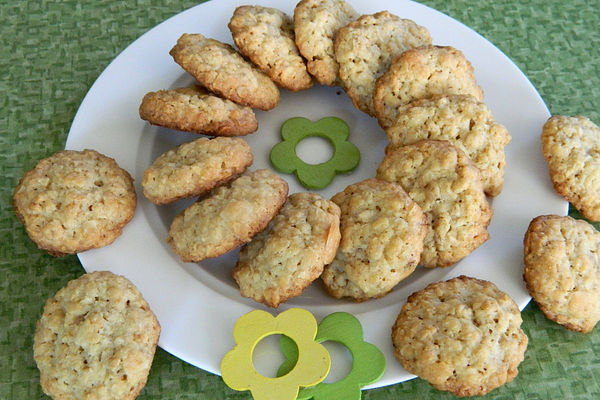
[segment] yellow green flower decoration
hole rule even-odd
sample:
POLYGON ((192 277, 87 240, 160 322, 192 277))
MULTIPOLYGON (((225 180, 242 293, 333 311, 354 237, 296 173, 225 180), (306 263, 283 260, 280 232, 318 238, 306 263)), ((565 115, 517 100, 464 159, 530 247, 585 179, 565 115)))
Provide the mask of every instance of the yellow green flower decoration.
POLYGON ((253 311, 240 317, 235 325, 233 333, 236 346, 226 354, 221 363, 221 372, 224 382, 234 390, 250 390, 254 400, 294 400, 298 394, 300 387, 313 386, 324 380, 329 372, 331 360, 326 348, 315 341, 317 330, 317 323, 313 315, 304 309, 294 308, 283 312, 276 317, 267 312, 260 310, 253 311), (261 375, 254 367, 252 360, 252 353, 257 344, 264 338, 274 334, 279 334, 289 337, 296 344, 298 351, 297 361, 291 371, 283 376, 272 378, 261 375))
MULTIPOLYGON (((346 377, 334 383, 320 383, 315 386, 301 389, 298 395, 297 400, 357 400, 361 399, 361 387, 378 381, 384 373, 386 365, 384 355, 377 347, 364 341, 362 327, 359 321, 353 315, 342 312, 330 314, 319 323, 316 342, 334 341, 342 344, 347 347, 352 356, 352 369, 346 377)), ((284 375, 294 368, 295 363, 299 358, 299 351, 290 339, 282 336, 280 341, 282 351, 286 357, 286 361, 281 365, 278 371, 279 376, 284 375)))
POLYGON ((274 146, 270 153, 270 160, 273 166, 281 172, 290 174, 295 173, 300 183, 308 189, 321 189, 329 185, 337 173, 346 173, 355 169, 360 161, 360 152, 354 144, 348 141, 349 135, 348 125, 342 120, 336 117, 326 117, 314 122, 302 117, 294 117, 286 121, 282 126, 281 131, 282 141, 274 146), (328 161, 318 164, 309 164, 301 160, 296 153, 296 147, 304 138, 318 136, 329 140, 334 148, 333 155, 328 161))

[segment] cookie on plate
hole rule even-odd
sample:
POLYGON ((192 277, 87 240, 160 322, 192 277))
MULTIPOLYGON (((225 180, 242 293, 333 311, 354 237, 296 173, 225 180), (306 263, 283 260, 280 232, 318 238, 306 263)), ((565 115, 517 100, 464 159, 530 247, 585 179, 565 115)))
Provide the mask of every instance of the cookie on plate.
POLYGON ((304 90, 312 86, 312 79, 306 68, 305 62, 299 52, 295 42, 293 22, 289 16, 281 11, 274 8, 258 6, 246 6, 237 7, 228 25, 235 43, 242 53, 247 57, 281 87, 294 91, 304 90))
POLYGON ((258 233, 263 230, 275 216, 286 200, 288 191, 288 183, 275 173, 262 169, 245 174, 232 181, 227 185, 218 187, 181 212, 172 222, 167 239, 168 243, 184 262, 198 262, 204 259, 220 256, 237 247, 248 242, 258 233))
POLYGON ((271 307, 276 307, 290 298, 297 296, 316 279, 321 275, 324 266, 331 262, 337 250, 340 239, 339 223, 340 209, 336 204, 315 193, 304 192, 291 195, 278 214, 263 231, 257 235, 240 250, 239 258, 233 271, 233 276, 239 287, 242 295, 263 303, 271 307))
POLYGON ((146 93, 139 107, 139 114, 141 118, 155 125, 188 132, 216 136, 242 136, 256 131, 258 127, 258 122, 252 109, 214 95, 207 92, 198 86, 183 88, 146 93))
POLYGON ((338 30, 359 16, 345 0, 302 0, 296 6, 294 12, 294 19, 295 41, 301 54, 307 61, 307 68, 309 72, 320 84, 331 86, 338 84, 338 74, 339 66, 335 58, 333 43, 338 30))
POLYGON ((427 268, 451 266, 472 252, 489 238, 487 227, 492 217, 492 210, 485 196, 481 172, 464 152, 447 141, 423 140, 413 144, 393 149, 387 153, 378 168, 376 177, 392 182, 399 183, 413 200, 419 205, 428 218, 428 230, 420 263, 427 268))
POLYGON ((364 15, 340 29, 335 37, 334 46, 336 60, 339 64, 339 77, 346 92, 356 107, 371 116, 375 115, 372 98, 376 80, 387 70, 393 57, 411 48, 431 44, 431 38, 427 29, 410 20, 401 18, 386 11, 370 15, 364 15))
POLYGON ((446 140, 464 151, 481 171, 484 181, 484 190, 488 196, 497 196, 501 191, 504 179, 505 155, 504 147, 510 142, 511 138, 506 128, 495 120, 491 112, 487 106, 470 95, 437 95, 430 98, 413 101, 398 108, 395 122, 385 130, 393 148, 414 143, 423 139, 446 140))
POLYGON ((16 214, 23 223, 29 236, 40 248, 55 256, 59 256, 81 252, 89 249, 102 247, 111 243, 121 234, 124 226, 132 219, 136 206, 136 195, 131 177, 128 172, 119 167, 115 160, 92 150, 75 151, 66 149, 40 161, 33 169, 24 174, 14 192, 13 199, 13 207, 16 214))
POLYGON ((38 322, 34 338, 34 359, 40 371, 40 380, 43 391, 54 399, 134 399, 145 385, 154 356, 161 329, 158 321, 140 292, 130 281, 123 277, 107 271, 99 271, 86 274, 70 282, 46 302, 42 316, 38 322))
POLYGON ((531 221, 524 239, 524 278, 528 291, 547 317, 571 330, 587 333, 591 331, 600 319, 600 232, 584 220, 577 220, 568 216, 547 215, 537 217, 531 221))
POLYGON ((586 117, 552 116, 544 125, 541 139, 543 153, 549 165, 551 179, 556 191, 578 209, 584 217, 592 221, 600 221, 600 173, 600 128, 586 117))
POLYGON ((263 110, 270 110, 277 106, 280 95, 279 90, 270 78, 253 65, 247 61, 230 45, 204 36, 200 34, 183 34, 178 40, 176 45, 171 49, 170 54, 179 65, 190 74, 203 86, 220 96, 242 105, 263 110))
POLYGON ((462 52, 450 46, 422 46, 402 53, 393 59, 389 68, 376 82, 373 94, 373 102, 375 114, 381 127, 385 129, 393 124, 397 115, 398 108, 414 100, 428 97, 439 94, 463 94, 470 95, 480 101, 483 99, 483 91, 477 84, 473 68, 462 52))
POLYGON ((219 137, 213 139, 201 138, 181 145, 162 154, 144 171, 142 182, 143 195, 155 204, 166 204, 183 198, 197 196, 209 191, 216 187, 233 179, 245 171, 253 163, 253 156, 249 145, 241 138, 219 137))
POLYGON ((483 395, 515 378, 518 373, 518 366, 523 361, 528 339, 520 327, 522 320, 518 306, 510 297, 490 282, 463 276, 443 282, 433 283, 408 297, 407 302, 402 308, 392 329, 392 339, 396 357, 407 371, 427 381, 439 390, 448 391, 458 396, 468 396, 483 395))
POLYGON ((357 301, 363 301, 384 296, 389 292, 403 279, 410 275, 416 269, 423 246, 423 241, 427 232, 426 218, 420 208, 406 193, 400 185, 376 179, 368 179, 349 186, 343 191, 335 195, 332 199, 341 208, 341 242, 336 256, 332 263, 326 266, 321 277, 328 292, 336 298, 350 297, 357 301))

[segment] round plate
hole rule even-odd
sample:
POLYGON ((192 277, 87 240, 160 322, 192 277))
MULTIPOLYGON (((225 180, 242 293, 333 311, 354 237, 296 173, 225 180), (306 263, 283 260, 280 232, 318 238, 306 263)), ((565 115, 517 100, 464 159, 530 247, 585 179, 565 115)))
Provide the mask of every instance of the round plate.
MULTIPOLYGON (((179 14, 155 27, 126 48, 101 74, 83 101, 74 119, 66 145, 67 149, 91 148, 112 157, 135 178, 139 205, 134 218, 125 228, 122 236, 109 246, 79 254, 79 258, 86 271, 106 269, 126 276, 140 289, 163 325, 159 345, 172 354, 202 369, 219 375, 220 360, 234 345, 232 331, 237 318, 251 310, 265 307, 241 296, 230 274, 237 257, 236 251, 200 264, 182 263, 165 242, 170 222, 191 200, 167 206, 155 206, 143 197, 140 185, 143 172, 161 153, 176 145, 199 136, 151 126, 139 118, 138 107, 146 92, 186 85, 194 81, 171 58, 169 51, 182 33, 197 33, 232 43, 227 24, 238 2, 233 0, 220 0, 204 3, 179 14)), ((387 370, 383 378, 370 387, 389 385, 412 378, 393 357, 390 329, 407 296, 431 283, 463 274, 491 281, 513 298, 522 310, 530 299, 522 281, 522 239, 530 220, 537 215, 552 213, 567 214, 567 203, 554 193, 540 148, 539 132, 549 113, 538 93, 521 71, 497 48, 469 28, 437 11, 411 1, 353 0, 352 4, 359 13, 368 14, 387 9, 394 14, 411 19, 430 30, 435 45, 451 45, 461 50, 474 66, 477 79, 486 94, 484 100, 497 119, 508 128, 513 140, 506 148, 507 165, 503 192, 492 201, 494 215, 489 230, 491 239, 456 265, 446 269, 425 270, 421 267, 387 296, 358 304, 329 297, 317 281, 301 295, 280 306, 279 311, 292 307, 304 307, 319 319, 337 310, 354 314, 363 324, 366 340, 378 346, 386 356, 387 370)), ((279 107, 267 112, 256 111, 260 130, 246 137, 253 150, 255 161, 251 169, 270 168, 268 154, 273 145, 279 142, 281 123, 298 115, 315 121, 326 116, 336 116, 346 121, 350 128, 350 140, 360 148, 362 157, 359 167, 350 174, 338 176, 331 185, 318 193, 328 198, 352 183, 374 176, 388 139, 374 119, 355 109, 340 88, 317 86, 297 94, 283 90, 279 107)), ((276 7, 292 15, 296 1, 260 0, 261 5, 276 7)), ((290 193, 304 190, 292 175, 283 175, 290 185, 290 193)))

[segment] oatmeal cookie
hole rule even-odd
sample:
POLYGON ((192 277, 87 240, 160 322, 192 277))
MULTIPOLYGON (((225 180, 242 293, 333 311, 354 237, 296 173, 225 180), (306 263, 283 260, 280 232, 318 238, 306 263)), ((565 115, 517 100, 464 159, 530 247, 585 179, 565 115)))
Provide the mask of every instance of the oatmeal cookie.
POLYGON ((320 84, 331 86, 338 84, 338 76, 339 66, 335 58, 333 43, 338 30, 359 16, 345 0, 302 0, 296 6, 294 12, 294 19, 295 41, 301 54, 307 61, 307 68, 309 72, 320 84))
POLYGON ((242 53, 247 57, 281 87, 294 91, 304 90, 312 86, 312 79, 306 68, 305 62, 298 50, 295 41, 293 22, 289 16, 281 11, 274 8, 248 5, 237 7, 228 25, 235 43, 242 53))
POLYGON ((297 296, 316 279, 321 275, 324 265, 330 263, 335 255, 340 241, 339 221, 340 209, 336 204, 314 193, 303 192, 291 195, 278 214, 266 228, 241 249, 237 263, 233 271, 233 276, 239 287, 242 295, 263 303, 271 307, 276 307, 290 298, 297 296))
POLYGON ((24 174, 14 192, 13 199, 13 207, 17 216, 24 224, 30 238, 42 249, 55 256, 71 254, 105 246, 113 242, 122 232, 124 226, 132 219, 136 206, 136 195, 133 185, 133 181, 129 173, 118 166, 115 160, 92 150, 75 151, 66 149, 40 161, 33 169, 24 174))
POLYGON ((472 65, 465 57, 461 51, 449 46, 422 46, 405 52, 393 59, 389 68, 376 82, 373 94, 373 103, 375 115, 381 127, 385 129, 393 124, 397 115, 397 109, 413 100, 430 97, 437 94, 463 94, 470 95, 480 101, 483 99, 483 91, 477 84, 472 65))
POLYGON ((172 222, 167 239, 168 243, 184 262, 198 262, 204 259, 220 256, 237 247, 248 242, 258 233, 264 229, 275 216, 286 200, 288 191, 288 183, 270 170, 262 169, 245 174, 234 180, 227 185, 218 187, 181 212, 172 222))
POLYGON ((537 217, 531 221, 524 239, 524 278, 528 291, 547 317, 571 330, 587 333, 591 331, 600 319, 600 233, 584 220, 577 220, 568 216, 547 215, 537 217))
POLYGON ((544 124, 542 135, 542 150, 550 168, 550 177, 556 191, 579 210, 583 216, 592 221, 600 221, 600 164, 600 128, 586 117, 553 116, 544 124))
POLYGON ((233 179, 246 170, 254 162, 250 147, 244 140, 239 138, 219 137, 213 139, 201 138, 181 145, 162 154, 144 171, 142 182, 143 195, 155 204, 167 204, 182 198, 198 196, 212 189, 233 179))
POLYGON ((174 60, 185 70, 189 73, 203 86, 220 96, 242 105, 263 110, 270 110, 277 106, 280 96, 279 90, 269 77, 253 65, 247 61, 230 45, 204 36, 200 34, 183 34, 178 40, 176 45, 171 49, 170 53, 174 60))
POLYGON ((481 173, 465 153, 447 141, 423 140, 413 144, 397 148, 387 153, 378 168, 377 177, 392 182, 399 183, 414 201, 422 208, 428 219, 428 232, 420 262, 425 267, 447 267, 454 264, 472 252, 489 238, 487 228, 493 212, 484 194, 481 173))
POLYGON ((470 95, 437 95, 427 99, 416 100, 398 108, 395 122, 385 130, 393 148, 414 143, 423 139, 446 140, 464 151, 480 170, 484 180, 484 190, 488 196, 497 196, 501 191, 504 179, 505 157, 504 147, 510 142, 511 138, 506 128, 495 120, 491 112, 487 106, 470 95))
POLYGON ((375 82, 388 68, 393 57, 405 51, 415 47, 431 44, 431 38, 427 29, 410 20, 401 18, 386 11, 382 11, 372 15, 364 15, 340 29, 335 37, 334 48, 336 60, 339 64, 339 77, 346 92, 356 107, 371 116, 375 115, 372 101, 375 82))
POLYGON ((335 259, 323 270, 322 279, 328 292, 336 298, 350 297, 357 301, 361 301, 386 295, 403 279, 410 275, 416 269, 423 246, 423 240, 427 232, 426 217, 419 207, 406 193, 400 185, 375 179, 369 179, 349 186, 343 191, 335 195, 332 199, 341 208, 341 243, 335 259))
POLYGON ((136 287, 127 279, 107 271, 89 273, 71 281, 46 302, 42 316, 38 322, 34 338, 34 359, 40 371, 40 380, 43 391, 54 399, 135 399, 146 383, 161 330, 159 323, 146 301, 136 287))
POLYGON ((448 391, 458 396, 468 396, 483 395, 515 378, 518 373, 518 366, 523 361, 528 339, 521 328, 522 318, 518 307, 512 299, 490 282, 464 276, 460 276, 448 281, 430 284, 424 289, 412 294, 402 308, 392 329, 392 338, 396 357, 406 370, 426 380, 439 390, 448 391))
POLYGON ((258 130, 258 123, 254 113, 251 108, 237 104, 229 100, 210 94, 198 86, 182 88, 147 93, 144 97, 139 108, 139 114, 141 118, 155 125, 188 132, 216 136, 243 136, 258 130))

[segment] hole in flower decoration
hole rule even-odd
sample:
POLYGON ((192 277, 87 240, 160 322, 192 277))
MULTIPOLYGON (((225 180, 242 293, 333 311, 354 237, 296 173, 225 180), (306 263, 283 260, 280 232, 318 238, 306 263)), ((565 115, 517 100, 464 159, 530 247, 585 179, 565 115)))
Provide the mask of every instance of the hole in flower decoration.
POLYGON ((312 136, 301 140, 297 145, 295 149, 296 155, 304 162, 310 165, 315 165, 324 163, 331 159, 334 153, 334 148, 332 142, 326 138, 318 136, 312 136))
MULTIPOLYGON (((280 345, 280 341, 284 335, 276 334, 272 334, 261 339, 254 348, 252 356, 252 362, 254 367, 258 373, 265 377, 272 378, 276 378, 278 375, 278 369, 280 366, 286 359, 280 345)), ((286 336, 284 340, 288 340, 293 352, 296 354, 299 352, 296 344, 293 340, 286 336)), ((291 360, 292 364, 291 367, 292 370, 297 360, 291 360)))
POLYGON ((353 358, 351 353, 345 345, 336 341, 329 340, 320 343, 326 348, 330 355, 331 359, 331 368, 329 373, 323 382, 326 383, 332 383, 340 381, 347 377, 352 370, 353 362, 353 358))

